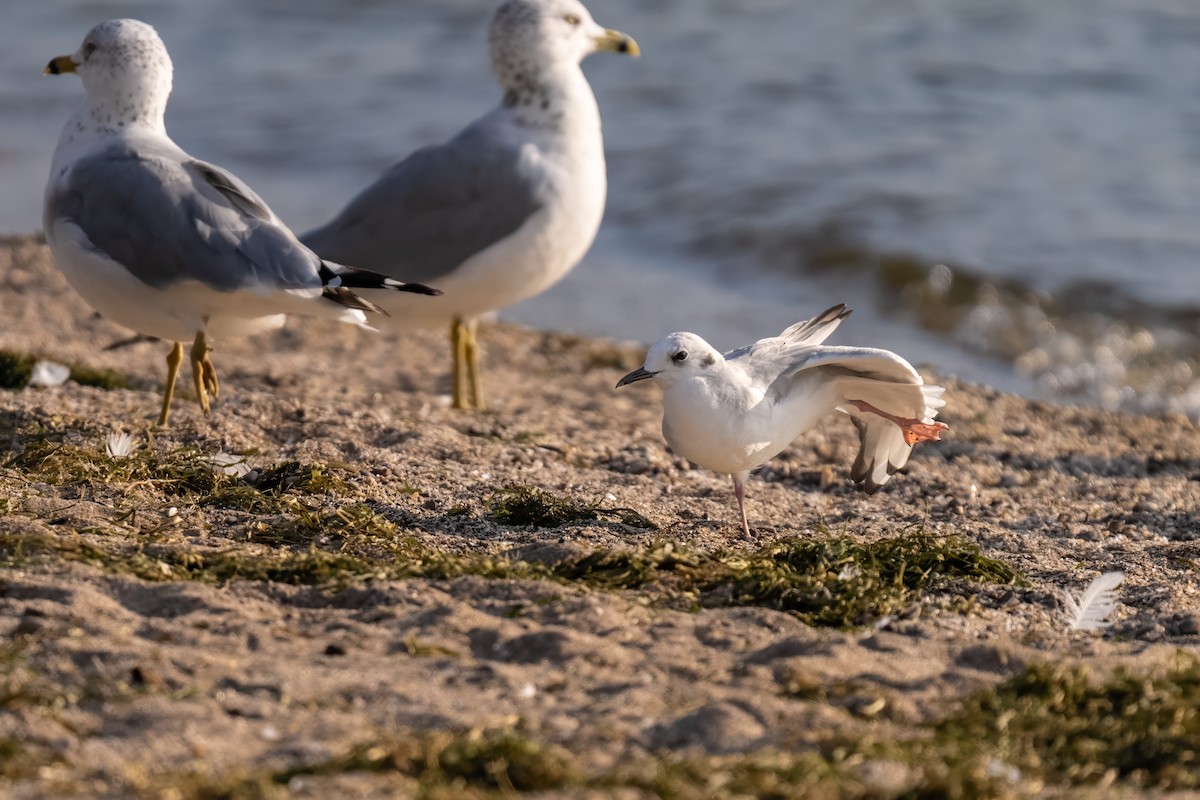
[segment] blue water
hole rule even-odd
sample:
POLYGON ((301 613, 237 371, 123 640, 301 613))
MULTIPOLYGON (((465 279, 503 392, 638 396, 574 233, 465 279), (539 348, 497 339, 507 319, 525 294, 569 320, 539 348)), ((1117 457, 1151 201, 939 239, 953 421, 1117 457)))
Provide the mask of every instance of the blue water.
MULTIPOLYGON (((596 248, 562 285, 505 315, 535 324, 651 340, 670 330, 690 328, 724 347, 745 343, 844 299, 859 308, 838 341, 888 344, 915 361, 1019 390, 1117 407, 1200 413, 1200 8, 1190 0, 754 0, 611 0, 591 8, 598 21, 636 36, 645 54, 638 60, 598 54, 585 65, 604 115, 610 178, 608 215, 596 248), (928 321, 947 276, 982 287, 946 322, 928 321), (879 254, 902 258, 933 276, 929 285, 898 287, 875 264, 879 254), (812 242, 830 235, 859 252, 857 268, 814 258, 812 242)), ((241 174, 298 230, 322 221, 391 162, 418 146, 447 137, 498 100, 483 45, 493 3, 458 0, 323 2, 316 0, 132 0, 125 2, 0 0, 0 232, 38 229, 42 188, 58 130, 82 91, 75 79, 40 76, 50 56, 74 51, 89 26, 112 16, 136 16, 157 26, 177 65, 167 127, 183 148, 241 174)))

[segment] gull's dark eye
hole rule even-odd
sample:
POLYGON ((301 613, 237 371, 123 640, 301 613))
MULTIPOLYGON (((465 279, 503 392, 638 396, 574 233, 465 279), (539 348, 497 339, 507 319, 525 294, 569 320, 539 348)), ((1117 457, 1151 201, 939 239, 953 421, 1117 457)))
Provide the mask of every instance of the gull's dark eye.
POLYGON ((578 15, 574 14, 567 14, 564 18, 567 23, 573 26, 577 26, 581 23, 581 19, 578 15))
POLYGON ((89 42, 84 45, 83 54, 85 58, 89 56, 97 49, 97 45, 93 42, 89 42))
POLYGON ((681 363, 685 361, 688 357, 688 352, 682 350, 675 353, 672 357, 673 361, 677 363, 681 363))

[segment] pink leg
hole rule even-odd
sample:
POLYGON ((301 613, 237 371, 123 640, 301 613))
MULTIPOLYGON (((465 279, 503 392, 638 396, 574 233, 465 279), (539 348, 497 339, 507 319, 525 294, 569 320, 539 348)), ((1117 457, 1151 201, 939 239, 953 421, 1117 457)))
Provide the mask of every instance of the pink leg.
POLYGON ((868 403, 861 401, 848 401, 854 406, 864 413, 873 413, 897 424, 902 430, 906 444, 910 446, 922 441, 939 441, 941 432, 948 429, 948 425, 942 422, 926 423, 918 419, 898 417, 878 409, 868 403))
POLYGON ((735 496, 738 502, 742 527, 745 538, 751 538, 751 537, 744 505, 745 497, 745 489, 744 482, 749 473, 743 473, 732 474, 735 496))

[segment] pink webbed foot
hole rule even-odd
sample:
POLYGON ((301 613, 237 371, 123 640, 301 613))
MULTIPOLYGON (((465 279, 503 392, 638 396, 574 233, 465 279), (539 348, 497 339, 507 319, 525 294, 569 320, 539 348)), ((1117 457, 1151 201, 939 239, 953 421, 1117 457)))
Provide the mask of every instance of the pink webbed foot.
POLYGON ((906 444, 912 446, 923 441, 939 441, 941 432, 949 429, 948 425, 942 422, 925 423, 921 420, 912 418, 901 418, 878 409, 868 403, 861 401, 851 401, 849 403, 865 413, 872 413, 894 422, 900 427, 906 444))

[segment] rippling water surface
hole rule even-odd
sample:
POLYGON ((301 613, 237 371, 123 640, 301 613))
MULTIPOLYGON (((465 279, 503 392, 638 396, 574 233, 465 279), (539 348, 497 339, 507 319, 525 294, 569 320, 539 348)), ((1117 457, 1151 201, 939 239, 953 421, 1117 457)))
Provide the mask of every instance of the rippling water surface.
MULTIPOLYGON (((609 209, 599 242, 583 265, 554 290, 505 314, 535 324, 651 340, 670 330, 691 329, 727 347, 775 332, 842 299, 858 308, 837 341, 892 346, 913 360, 1019 391, 1109 406, 1200 414, 1200 6, 1189 0, 846 0, 835 3, 787 0, 611 0, 591 8, 599 21, 638 37, 642 59, 595 55, 586 66, 604 114, 610 178, 609 209)), ((0 230, 24 233, 39 227, 42 186, 58 130, 82 92, 76 80, 40 77, 49 57, 74 50, 88 27, 103 18, 133 15, 157 26, 177 63, 168 127, 182 147, 240 173, 297 229, 319 223, 386 166, 415 147, 446 137, 498 100, 483 45, 493 3, 440 0, 321 2, 314 0, 132 0, 120 2, 9 0, 3 12, 6 46, 0 49, 0 230)))

